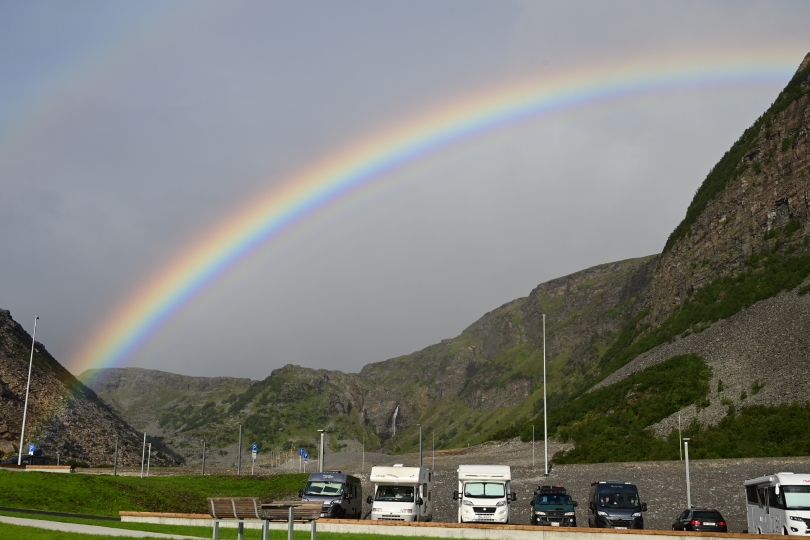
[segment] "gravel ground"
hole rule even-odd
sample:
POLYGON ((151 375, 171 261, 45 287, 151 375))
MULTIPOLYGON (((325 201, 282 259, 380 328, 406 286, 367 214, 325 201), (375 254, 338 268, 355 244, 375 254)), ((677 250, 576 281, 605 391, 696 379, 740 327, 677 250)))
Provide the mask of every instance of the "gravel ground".
MULTIPOLYGON (((457 489, 456 471, 458 464, 506 464, 512 466, 513 488, 519 498, 512 506, 512 523, 527 524, 530 516, 529 501, 538 485, 564 485, 580 504, 577 510, 577 521, 580 526, 587 526, 587 496, 591 482, 602 480, 616 480, 632 482, 638 485, 641 497, 650 510, 644 515, 647 529, 670 529, 675 516, 686 507, 685 466, 682 461, 636 462, 602 464, 552 465, 549 478, 543 478, 543 445, 538 442, 535 448, 536 467, 532 467, 532 444, 513 440, 508 442, 484 444, 470 448, 435 452, 435 458, 429 450, 423 454, 423 465, 434 468, 434 521, 456 522, 457 504, 452 498, 452 492, 457 489)), ((810 473, 810 457, 789 458, 758 458, 690 461, 692 506, 717 508, 728 521, 730 532, 739 532, 746 528, 744 492, 742 486, 744 480, 775 472, 785 471, 810 473)), ((364 499, 374 488, 368 480, 371 466, 401 463, 407 466, 418 466, 418 454, 391 455, 366 453, 364 469, 362 452, 327 453, 325 467, 359 476, 363 483, 364 499)), ((152 470, 152 475, 197 474, 199 469, 161 468, 152 470)), ((257 468, 257 475, 265 476, 287 472, 290 469, 272 470, 257 468)), ((110 469, 78 469, 82 473, 111 474, 110 469)), ((564 446, 550 441, 549 456, 564 446)), ((235 474, 232 469, 216 469, 211 474, 235 474)), ((118 471, 124 474, 140 474, 140 468, 118 471)), ((370 512, 370 506, 364 502, 364 516, 370 512)), ((296 472, 298 465, 296 461, 289 464, 296 472)), ((312 462, 309 471, 318 465, 312 462)))

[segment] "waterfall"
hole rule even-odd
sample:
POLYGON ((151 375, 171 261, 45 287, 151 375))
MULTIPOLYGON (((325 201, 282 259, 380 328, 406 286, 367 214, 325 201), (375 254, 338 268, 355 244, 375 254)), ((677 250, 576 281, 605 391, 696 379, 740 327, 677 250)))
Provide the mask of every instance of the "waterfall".
POLYGON ((396 420, 398 413, 399 409, 399 405, 397 405, 392 418, 392 438, 395 437, 396 433, 396 420))

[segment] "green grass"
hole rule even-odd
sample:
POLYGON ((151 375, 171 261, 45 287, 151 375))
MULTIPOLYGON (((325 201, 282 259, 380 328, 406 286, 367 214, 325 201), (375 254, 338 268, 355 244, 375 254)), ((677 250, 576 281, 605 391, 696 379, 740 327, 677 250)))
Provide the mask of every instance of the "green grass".
POLYGON ((141 511, 199 513, 207 513, 206 497, 231 496, 258 497, 268 499, 278 499, 293 496, 305 485, 307 474, 278 475, 271 478, 218 476, 183 476, 142 478, 103 475, 28 473, 0 471, 0 506, 117 517, 120 510, 141 511))
POLYGON ((695 458, 703 459, 722 458, 802 456, 810 455, 810 403, 791 403, 771 407, 760 405, 745 407, 739 413, 731 412, 716 426, 706 427, 695 424, 685 429, 684 436, 692 439, 690 443, 690 454, 695 458))
MULTIPOLYGON (((13 538, 17 540, 121 540, 118 536, 93 535, 77 533, 64 532, 0 523, 0 538, 13 538)), ((318 532, 318 538, 325 540, 349 540, 353 539, 368 540, 425 540, 431 537, 421 536, 395 536, 368 534, 318 532)), ((212 528, 190 527, 166 527, 165 530, 137 529, 152 532, 198 536, 202 538, 212 538, 212 528)), ((220 536, 223 540, 236 539, 236 529, 226 529, 220 528, 220 536)), ((261 531, 245 529, 245 540, 259 540, 261 536, 261 531)), ((270 540, 287 539, 287 531, 270 530, 270 540)), ((306 540, 310 538, 310 531, 295 531, 295 540, 306 540)))

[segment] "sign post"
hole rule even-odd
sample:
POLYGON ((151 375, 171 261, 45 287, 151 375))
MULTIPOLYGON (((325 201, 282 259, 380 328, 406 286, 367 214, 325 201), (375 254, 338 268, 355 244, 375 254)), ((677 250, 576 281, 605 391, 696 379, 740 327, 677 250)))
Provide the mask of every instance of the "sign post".
POLYGON ((258 444, 253 444, 252 447, 252 460, 251 471, 251 475, 252 477, 254 473, 254 469, 255 461, 257 457, 258 449, 258 444))
POLYGON ((309 456, 308 452, 305 451, 303 455, 304 465, 304 473, 306 473, 306 469, 309 458, 309 456))
POLYGON ((302 470, 302 460, 306 451, 305 447, 300 447, 299 450, 299 474, 302 470))

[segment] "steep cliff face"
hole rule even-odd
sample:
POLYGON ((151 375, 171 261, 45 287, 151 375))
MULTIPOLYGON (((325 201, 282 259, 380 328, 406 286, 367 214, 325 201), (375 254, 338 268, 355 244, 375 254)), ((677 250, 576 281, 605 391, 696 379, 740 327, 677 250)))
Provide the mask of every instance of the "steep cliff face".
POLYGON ((672 234, 644 295, 644 306, 650 310, 649 324, 660 323, 680 308, 693 292, 702 288, 718 277, 737 273, 753 253, 778 248, 782 253, 807 252, 806 238, 810 235, 810 65, 809 53, 801 64, 795 76, 770 108, 740 139, 715 167, 697 193, 684 220, 672 234))
MULTIPOLYGON (((108 406, 60 365, 48 352, 42 344, 37 342, 35 346, 26 427, 26 444, 34 443, 43 449, 45 454, 54 457, 58 451, 63 461, 74 460, 92 465, 112 463, 115 449, 116 437, 120 437, 119 464, 134 465, 141 461, 141 441, 138 435, 118 413, 108 406)), ((8 311, 0 309, 0 454, 13 455, 18 451, 28 373, 31 338, 11 317, 8 311)), ((156 448, 153 452, 152 462, 160 464, 173 463, 175 459, 156 448)))

